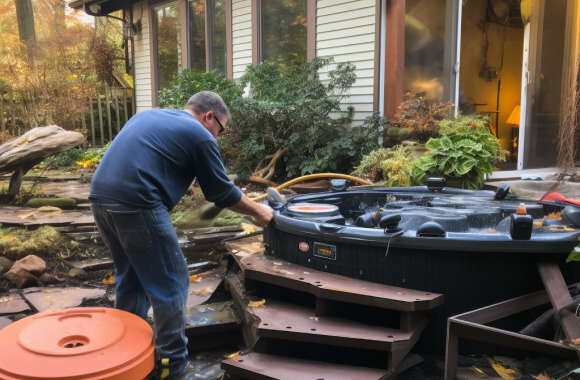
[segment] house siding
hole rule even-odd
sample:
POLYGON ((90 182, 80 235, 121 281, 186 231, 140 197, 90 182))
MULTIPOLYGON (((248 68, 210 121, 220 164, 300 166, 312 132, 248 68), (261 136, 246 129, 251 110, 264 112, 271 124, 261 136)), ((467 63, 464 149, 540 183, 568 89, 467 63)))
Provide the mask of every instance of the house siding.
POLYGON ((152 56, 150 40, 151 30, 148 2, 136 3, 133 7, 133 16, 135 21, 141 19, 142 29, 140 33, 136 33, 134 38, 135 48, 135 75, 134 79, 135 89, 135 96, 136 112, 152 108, 152 96, 154 89, 152 81, 152 56))
MULTIPOLYGON (((334 57, 335 63, 350 62, 356 66, 357 79, 349 91, 348 96, 342 103, 343 110, 352 105, 355 109, 353 124, 359 124, 374 112, 375 54, 375 5, 375 0, 318 0, 317 4, 316 37, 316 57, 334 57)), ((323 80, 328 78, 327 71, 321 71, 321 76, 323 80)))
POLYGON ((232 76, 235 80, 243 75, 248 65, 252 64, 252 30, 251 7, 251 0, 232 0, 232 47, 233 69, 232 76))
MULTIPOLYGON (((357 80, 349 91, 348 96, 343 102, 343 110, 352 105, 355 109, 354 124, 361 122, 374 111, 375 55, 375 0, 318 0, 316 12, 316 57, 334 57, 336 63, 343 62, 352 62, 356 67, 357 80)), ((152 107, 152 94, 154 90, 152 79, 151 25, 148 1, 134 4, 134 20, 142 19, 143 30, 135 36, 135 64, 136 108, 137 112, 152 107)), ((251 0, 232 0, 232 57, 233 65, 232 78, 237 79, 243 75, 248 65, 252 64, 252 23, 251 0)), ((323 70, 320 75, 323 80, 328 78, 327 71, 323 70)))

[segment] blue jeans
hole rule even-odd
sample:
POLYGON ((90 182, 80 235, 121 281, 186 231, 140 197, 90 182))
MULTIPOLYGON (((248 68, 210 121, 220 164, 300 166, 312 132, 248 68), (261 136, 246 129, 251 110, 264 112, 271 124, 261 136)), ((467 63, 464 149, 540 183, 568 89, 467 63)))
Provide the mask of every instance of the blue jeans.
POLYGON ((146 319, 149 306, 153 307, 156 358, 158 363, 162 358, 168 358, 170 374, 181 373, 188 365, 187 339, 185 335, 186 315, 186 307, 189 285, 189 280, 187 264, 179 245, 176 233, 171 221, 167 208, 163 205, 154 209, 142 209, 110 200, 98 199, 91 199, 91 208, 95 222, 105 244, 110 250, 115 266, 115 289, 116 295, 115 308, 127 311, 146 319))

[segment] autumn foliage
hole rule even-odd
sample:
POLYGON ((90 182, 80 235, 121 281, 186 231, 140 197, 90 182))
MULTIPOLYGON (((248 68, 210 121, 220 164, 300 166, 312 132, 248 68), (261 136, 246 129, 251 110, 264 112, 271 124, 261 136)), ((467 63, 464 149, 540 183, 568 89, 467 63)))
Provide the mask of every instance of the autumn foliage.
POLYGON ((82 21, 79 13, 74 12, 66 6, 63 0, 33 0, 34 20, 36 43, 33 50, 34 62, 30 59, 30 47, 20 39, 14 0, 0 0, 0 94, 5 105, 1 126, 2 132, 17 135, 37 126, 55 124, 70 130, 82 128, 82 118, 88 106, 88 99, 92 96, 97 81, 91 52, 95 39, 95 31, 92 25, 82 21))

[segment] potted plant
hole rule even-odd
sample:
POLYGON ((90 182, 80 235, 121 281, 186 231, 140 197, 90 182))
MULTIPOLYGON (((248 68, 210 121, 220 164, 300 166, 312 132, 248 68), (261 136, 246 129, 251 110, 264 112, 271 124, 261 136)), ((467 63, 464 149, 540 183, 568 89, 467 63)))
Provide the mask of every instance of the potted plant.
POLYGON ((415 167, 414 178, 420 183, 424 183, 426 176, 446 177, 448 185, 456 187, 474 189, 482 189, 484 181, 484 175, 492 172, 496 163, 500 161, 505 161, 508 152, 502 149, 500 143, 488 130, 486 126, 489 121, 487 117, 479 115, 467 115, 452 119, 448 119, 440 121, 440 137, 430 139, 426 144, 428 152, 420 158, 415 167))
POLYGON ((429 104, 422 93, 415 94, 407 93, 396 114, 385 126, 385 141, 387 147, 399 144, 406 140, 415 142, 411 146, 411 150, 421 150, 430 138, 434 138, 439 136, 439 121, 449 118, 450 114, 454 107, 452 103, 448 102, 437 102, 429 104))

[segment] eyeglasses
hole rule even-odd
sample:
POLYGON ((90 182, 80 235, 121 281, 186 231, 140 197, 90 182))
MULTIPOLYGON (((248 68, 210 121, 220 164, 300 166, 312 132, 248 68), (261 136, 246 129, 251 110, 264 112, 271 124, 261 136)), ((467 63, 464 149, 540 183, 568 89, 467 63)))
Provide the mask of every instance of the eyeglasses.
POLYGON ((223 133, 225 131, 225 127, 223 125, 217 117, 217 115, 216 117, 214 112, 214 117, 218 124, 219 124, 220 128, 219 133, 218 131, 218 135, 223 133))

